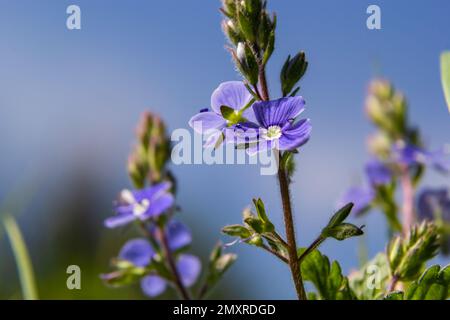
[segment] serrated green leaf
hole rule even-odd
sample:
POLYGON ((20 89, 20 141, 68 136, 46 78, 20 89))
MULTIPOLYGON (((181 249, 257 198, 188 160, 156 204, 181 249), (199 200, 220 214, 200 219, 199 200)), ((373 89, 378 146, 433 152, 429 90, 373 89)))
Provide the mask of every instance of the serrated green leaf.
POLYGON ((448 265, 442 269, 439 265, 434 265, 426 270, 419 279, 411 284, 406 291, 405 296, 405 300, 447 300, 450 296, 450 265, 448 265))
POLYGON ((449 111, 450 113, 450 52, 448 51, 441 54, 441 76, 443 88, 445 96, 445 97, 449 111))
MULTIPOLYGON (((304 280, 312 282, 317 290, 317 292, 322 300, 352 300, 356 298, 349 285, 348 279, 342 275, 342 271, 339 264, 336 260, 331 264, 327 256, 321 254, 317 249, 308 254, 301 263, 301 268, 304 280)), ((303 248, 299 253, 301 254, 304 250, 303 248)))

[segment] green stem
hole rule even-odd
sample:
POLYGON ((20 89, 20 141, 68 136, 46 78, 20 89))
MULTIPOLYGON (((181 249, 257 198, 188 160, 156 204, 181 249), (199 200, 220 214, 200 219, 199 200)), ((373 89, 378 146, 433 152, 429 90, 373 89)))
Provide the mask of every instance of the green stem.
POLYGON ((322 244, 325 240, 326 239, 321 236, 319 236, 301 255, 298 259, 299 263, 300 264, 308 255, 322 244))

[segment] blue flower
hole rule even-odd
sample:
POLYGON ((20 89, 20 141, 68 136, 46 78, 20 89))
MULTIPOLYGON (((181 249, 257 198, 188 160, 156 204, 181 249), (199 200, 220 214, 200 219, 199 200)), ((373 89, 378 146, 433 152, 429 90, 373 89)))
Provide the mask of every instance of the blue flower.
POLYGON ((433 151, 429 151, 423 148, 419 147, 409 144, 405 144, 402 142, 398 142, 400 143, 395 144, 393 149, 394 159, 402 164, 407 166, 411 166, 419 164, 432 166, 437 170, 443 173, 447 173, 450 172, 450 160, 447 153, 443 150, 433 151))
POLYGON ((309 140, 312 127, 309 119, 302 119, 296 122, 296 119, 304 110, 305 101, 302 97, 298 96, 269 101, 258 101, 253 104, 253 109, 256 117, 257 123, 248 122, 240 125, 246 132, 246 137, 248 137, 251 143, 248 149, 248 154, 255 154, 259 152, 274 148, 282 151, 289 150, 293 150, 303 145, 309 140))
MULTIPOLYGON (((127 261, 138 267, 144 268, 150 265, 152 260, 156 255, 155 251, 148 240, 143 238, 129 240, 123 247, 119 254, 119 258, 127 261)), ((187 254, 181 254, 176 257, 176 267, 182 282, 185 287, 190 287, 196 282, 201 270, 201 262, 197 257, 187 254)), ((175 220, 171 220, 166 227, 166 233, 169 249, 173 252, 190 244, 192 240, 191 232, 185 225, 175 220)), ((167 287, 167 280, 154 273, 150 273, 141 279, 141 287, 144 293, 150 297, 154 297, 163 293, 167 287)), ((155 238, 155 241, 160 241, 157 228, 152 227, 150 231, 155 238)))
POLYGON ((105 220, 105 226, 109 228, 113 228, 125 225, 136 220, 144 221, 151 218, 159 216, 174 205, 174 197, 169 191, 171 187, 170 182, 164 182, 159 184, 152 186, 142 190, 137 190, 133 191, 125 190, 121 192, 119 202, 115 209, 116 215, 105 220))
POLYGON ((371 185, 375 186, 384 185, 390 183, 392 179, 392 171, 387 165, 380 161, 376 159, 372 159, 366 163, 365 169, 366 175, 371 185))
POLYGON ((422 191, 418 198, 418 216, 420 220, 428 220, 432 221, 437 219, 445 222, 450 223, 450 198, 448 190, 444 188, 437 189, 426 189, 422 191))
POLYGON ((229 125, 236 125, 223 117, 221 109, 223 105, 234 110, 235 113, 247 121, 254 121, 255 117, 252 108, 243 109, 251 103, 253 97, 249 92, 243 82, 239 81, 230 81, 220 84, 219 86, 213 93, 211 97, 211 105, 212 111, 203 109, 197 114, 190 119, 189 124, 196 132, 207 135, 208 138, 205 144, 205 147, 215 146, 220 138, 233 130, 226 130, 229 125))

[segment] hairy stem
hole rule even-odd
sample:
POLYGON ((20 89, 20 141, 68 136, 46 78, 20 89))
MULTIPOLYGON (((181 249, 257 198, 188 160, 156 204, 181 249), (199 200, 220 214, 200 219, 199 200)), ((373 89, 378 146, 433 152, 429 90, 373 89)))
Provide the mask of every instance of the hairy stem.
POLYGON ((407 235, 411 227, 415 223, 414 202, 414 187, 411 180, 407 167, 402 168, 401 181, 403 196, 403 203, 402 207, 403 219, 402 223, 403 227, 403 235, 407 235))
MULTIPOLYGON (((278 177, 283 208, 284 220, 286 233, 288 254, 289 258, 288 261, 298 298, 300 300, 307 300, 300 268, 300 265, 298 259, 294 225, 291 204, 289 185, 287 174, 281 162, 278 171, 278 177)), ((264 65, 260 65, 259 72, 259 84, 261 91, 261 98, 266 101, 270 99, 264 65)), ((282 159, 281 154, 280 154, 278 159, 282 159)))
POLYGON ((297 252, 297 248, 295 236, 295 232, 290 197, 289 186, 286 172, 281 164, 278 171, 278 176, 282 201, 286 234, 288 246, 289 264, 291 271, 292 276, 296 290, 297 294, 299 300, 305 300, 307 299, 303 283, 297 252))
POLYGON ((289 264, 288 258, 287 260, 284 256, 283 256, 277 252, 273 250, 269 247, 265 245, 262 245, 262 248, 276 257, 283 262, 287 264, 289 264))

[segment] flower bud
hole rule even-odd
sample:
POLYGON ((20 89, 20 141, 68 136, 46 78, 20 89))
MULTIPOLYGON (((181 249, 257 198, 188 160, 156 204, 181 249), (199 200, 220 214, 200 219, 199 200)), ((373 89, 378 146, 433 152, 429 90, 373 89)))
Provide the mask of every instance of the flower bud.
POLYGON ((165 125, 159 116, 147 112, 142 115, 137 131, 138 143, 131 155, 128 162, 128 171, 131 179, 137 188, 143 188, 147 179, 153 184, 161 181, 166 177, 165 167, 170 155, 170 141, 167 135, 165 125))
POLYGON ((391 148, 391 141, 387 135, 382 132, 378 132, 374 134, 373 134, 367 139, 367 143, 370 154, 371 153, 382 159, 384 159, 388 158, 391 148))
POLYGON ((308 66, 308 62, 306 61, 306 57, 304 52, 300 52, 292 58, 289 55, 283 67, 281 72, 280 77, 282 88, 283 96, 287 96, 292 90, 299 80, 302 78, 306 71, 308 66))
POLYGON ((259 69, 256 59, 252 51, 248 45, 242 42, 239 42, 236 51, 231 51, 237 67, 244 77, 248 80, 251 85, 256 85, 258 81, 258 77, 259 69))
POLYGON ((406 126, 406 117, 407 107, 406 100, 402 94, 396 91, 390 83, 384 80, 374 80, 369 87, 369 95, 366 101, 366 110, 367 114, 374 124, 387 133, 393 138, 402 138, 406 135, 408 130, 406 126))

